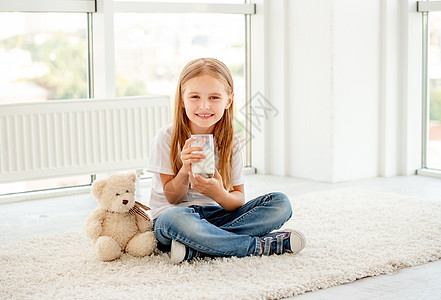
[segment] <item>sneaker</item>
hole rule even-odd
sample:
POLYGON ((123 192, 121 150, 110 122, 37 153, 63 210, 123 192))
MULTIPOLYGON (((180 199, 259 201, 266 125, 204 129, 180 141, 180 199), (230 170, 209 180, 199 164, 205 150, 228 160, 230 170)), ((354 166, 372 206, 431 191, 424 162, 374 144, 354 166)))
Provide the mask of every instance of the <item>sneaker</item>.
POLYGON ((304 235, 300 232, 295 230, 289 229, 284 229, 286 230, 273 232, 261 237, 260 238, 260 245, 258 245, 259 249, 259 255, 265 255, 289 253, 296 254, 300 252, 304 248, 306 244, 306 239, 304 235))
POLYGON ((188 249, 186 246, 179 242, 175 240, 172 240, 171 247, 170 258, 172 263, 174 264, 178 264, 182 262, 187 259, 188 253, 188 249))
POLYGON ((201 258, 206 256, 205 254, 197 251, 188 247, 181 243, 175 240, 172 240, 171 246, 170 259, 173 264, 178 264, 184 261, 189 261, 194 258, 201 258))

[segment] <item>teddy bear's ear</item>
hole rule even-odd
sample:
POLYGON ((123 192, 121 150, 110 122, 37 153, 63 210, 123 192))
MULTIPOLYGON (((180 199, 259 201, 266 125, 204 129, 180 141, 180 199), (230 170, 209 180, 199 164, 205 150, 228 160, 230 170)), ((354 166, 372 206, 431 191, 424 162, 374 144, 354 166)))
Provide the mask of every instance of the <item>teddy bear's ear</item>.
POLYGON ((136 174, 134 173, 129 173, 128 176, 131 181, 136 182, 136 174))
POLYGON ((97 180, 99 181, 94 181, 92 185, 92 189, 91 191, 94 197, 98 199, 99 199, 106 184, 106 180, 97 180))

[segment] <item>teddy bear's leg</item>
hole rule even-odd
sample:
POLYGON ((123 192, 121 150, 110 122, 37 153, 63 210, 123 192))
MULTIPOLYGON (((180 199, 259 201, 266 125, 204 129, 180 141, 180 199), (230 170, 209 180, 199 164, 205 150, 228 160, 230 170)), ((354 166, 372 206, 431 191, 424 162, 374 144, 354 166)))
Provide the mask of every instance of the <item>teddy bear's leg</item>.
POLYGON ((125 249, 127 253, 128 253, 135 256, 144 256, 152 254, 155 249, 157 245, 157 241, 152 231, 148 231, 140 234, 135 235, 128 243, 125 249))
POLYGON ((100 236, 96 241, 94 245, 95 251, 99 259, 103 261, 110 261, 120 257, 122 254, 120 246, 119 246, 115 240, 110 237, 106 236, 100 236))

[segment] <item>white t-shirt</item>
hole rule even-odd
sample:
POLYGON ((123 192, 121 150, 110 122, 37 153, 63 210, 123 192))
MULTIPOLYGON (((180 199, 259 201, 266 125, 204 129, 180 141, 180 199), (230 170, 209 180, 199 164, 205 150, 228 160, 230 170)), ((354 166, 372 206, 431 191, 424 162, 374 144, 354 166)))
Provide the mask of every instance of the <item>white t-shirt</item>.
MULTIPOLYGON (((158 134, 156 135, 151 144, 151 152, 146 170, 153 173, 151 195, 149 204, 151 209, 150 213, 152 218, 155 219, 169 208, 176 206, 189 206, 196 205, 201 206, 218 205, 214 200, 194 190, 189 187, 187 194, 179 204, 170 204, 167 200, 164 193, 160 173, 170 175, 174 175, 169 159, 172 139, 173 125, 169 124, 159 130, 158 134)), ((232 170, 232 185, 237 186, 244 183, 243 170, 243 159, 242 150, 239 137, 235 134, 234 141, 234 148, 232 170)), ((216 156, 215 160, 216 168, 220 171, 218 167, 219 158, 216 156)))

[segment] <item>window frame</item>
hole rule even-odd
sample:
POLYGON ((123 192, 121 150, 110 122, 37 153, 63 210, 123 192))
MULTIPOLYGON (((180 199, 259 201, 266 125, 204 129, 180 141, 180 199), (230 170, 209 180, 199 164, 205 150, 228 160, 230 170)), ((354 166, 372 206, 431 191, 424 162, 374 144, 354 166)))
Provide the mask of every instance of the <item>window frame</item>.
POLYGON ((33 0, 16 0, 12 1, 8 0, 0 0, 0 11, 3 12, 85 12, 87 13, 96 12, 96 0, 41 0, 37 1, 33 0))
POLYGON ((441 12, 441 1, 417 1, 417 12, 422 13, 422 127, 421 168, 416 172, 420 175, 424 175, 441 177, 441 170, 430 168, 427 165, 427 154, 429 134, 430 109, 429 104, 429 81, 428 74, 429 42, 429 12, 441 12))

